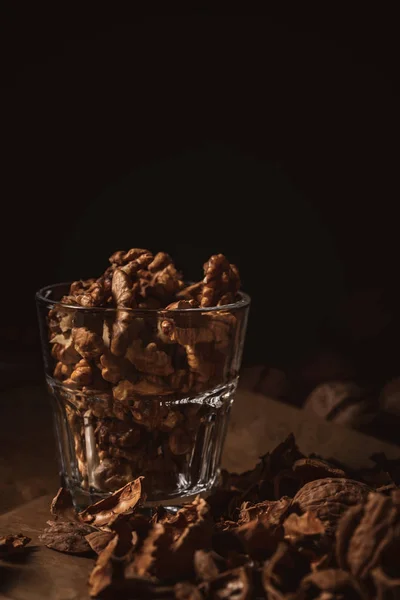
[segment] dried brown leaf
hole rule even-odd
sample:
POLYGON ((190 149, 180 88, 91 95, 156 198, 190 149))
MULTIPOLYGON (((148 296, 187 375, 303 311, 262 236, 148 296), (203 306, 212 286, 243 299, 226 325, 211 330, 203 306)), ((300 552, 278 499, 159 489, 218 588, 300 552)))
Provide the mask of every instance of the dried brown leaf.
POLYGON ((323 524, 312 511, 308 511, 300 516, 294 513, 292 513, 284 522, 285 539, 293 543, 295 543, 309 536, 315 536, 323 534, 325 532, 325 528, 323 524))
POLYGON ((233 530, 234 534, 238 537, 242 544, 245 552, 255 560, 264 560, 273 554, 281 541, 283 541, 283 528, 279 525, 271 525, 267 522, 257 520, 253 520, 233 530))
POLYGON ((270 560, 265 562, 262 575, 263 586, 268 598, 276 599, 285 597, 296 592, 301 581, 310 571, 310 562, 308 558, 286 543, 280 543, 275 553, 270 560))
POLYGON ((282 523, 291 505, 292 501, 289 497, 283 497, 277 501, 265 501, 260 503, 254 504, 250 502, 244 502, 241 507, 239 515, 239 524, 244 524, 254 520, 260 520, 269 524, 270 525, 277 525, 282 523))
POLYGON ((212 523, 207 503, 202 499, 198 498, 191 503, 186 505, 175 515, 166 519, 161 523, 155 523, 144 540, 140 550, 135 555, 132 562, 128 567, 128 575, 145 576, 154 575, 163 580, 176 580, 192 576, 194 572, 193 560, 196 550, 211 547, 212 523))
POLYGON ((363 600, 365 597, 357 581, 348 573, 339 569, 327 569, 325 570, 317 571, 305 577, 300 584, 299 598, 306 600, 363 600))
POLYGON ((374 568, 382 567, 386 573, 392 575, 400 573, 400 508, 397 502, 396 492, 393 492, 394 499, 377 493, 371 493, 363 504, 346 513, 340 522, 337 531, 337 559, 340 566, 349 570, 358 580, 367 582, 371 584, 371 573, 374 568))
POLYGON ((239 567, 239 568, 224 572, 217 577, 205 584, 208 595, 212 600, 250 600, 254 598, 253 593, 253 586, 251 572, 245 567, 239 567))
POLYGON ((376 568, 372 570, 371 574, 374 585, 376 592, 376 600, 398 600, 400 597, 400 576, 395 577, 391 576, 384 572, 381 566, 376 568))
POLYGON ((0 535, 0 558, 7 558, 12 555, 18 552, 26 546, 32 539, 22 534, 12 534, 4 536, 0 535))
POLYGON ((99 555, 106 547, 113 538, 115 534, 111 532, 105 531, 94 531, 85 536, 86 540, 94 552, 99 555))
POLYGON ((181 582, 176 584, 174 589, 175 593, 175 600, 203 600, 203 596, 199 590, 198 587, 188 582, 181 582))
POLYGON ((115 535, 98 557, 96 564, 91 573, 89 579, 89 583, 90 595, 95 598, 112 584, 113 570, 112 557, 118 542, 118 536, 115 535))
POLYGON ((49 527, 44 529, 44 531, 39 537, 40 541, 49 548, 65 553, 74 554, 85 554, 91 551, 91 548, 85 537, 94 530, 90 526, 75 522, 57 521, 48 521, 49 527))
POLYGON ((207 551, 200 549, 195 552, 194 557, 194 567, 197 578, 203 581, 210 580, 218 576, 221 571, 225 570, 226 566, 226 563, 224 559, 214 551, 207 551))
POLYGON ((139 477, 118 490, 111 495, 90 506, 78 515, 83 522, 99 527, 107 525, 118 515, 134 510, 142 499, 142 486, 141 482, 144 477, 139 477))
POLYGON ((78 520, 78 517, 74 507, 72 497, 69 491, 66 488, 60 487, 56 495, 52 500, 50 510, 51 514, 58 518, 68 521, 78 520))

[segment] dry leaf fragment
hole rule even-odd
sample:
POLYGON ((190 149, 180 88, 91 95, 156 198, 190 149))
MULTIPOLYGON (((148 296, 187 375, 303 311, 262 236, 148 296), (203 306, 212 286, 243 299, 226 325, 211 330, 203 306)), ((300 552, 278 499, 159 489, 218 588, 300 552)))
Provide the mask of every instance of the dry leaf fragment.
POLYGON ((303 577, 310 572, 310 562, 308 558, 287 544, 282 542, 279 545, 275 553, 270 560, 265 562, 262 575, 263 586, 268 598, 275 600, 288 596, 296 591, 303 577))
POLYGON ((300 584, 299 593, 299 599, 310 600, 363 600, 365 597, 360 587, 355 579, 348 573, 339 569, 327 569, 325 570, 317 571, 305 577, 300 584))
POLYGON ((226 569, 226 562, 223 557, 222 557, 213 551, 207 551, 200 549, 195 552, 194 557, 194 566, 197 578, 203 581, 210 580, 218 576, 220 572, 226 569))
POLYGON ((282 524, 285 517, 292 503, 292 499, 287 497, 283 497, 279 500, 275 501, 265 501, 260 503, 254 504, 250 502, 244 502, 240 508, 238 524, 244 524, 254 520, 260 520, 270 525, 277 525, 282 524))
POLYGON ((111 532, 105 531, 94 531, 85 536, 86 540, 94 552, 99 555, 106 547, 113 538, 114 538, 115 534, 111 532))
POLYGON ((393 576, 389 575, 384 571, 382 567, 378 567, 372 570, 371 574, 374 585, 376 592, 376 600, 398 600, 400 597, 400 576, 393 576))
POLYGON ((66 488, 60 487, 56 495, 52 500, 50 510, 51 514, 58 518, 68 521, 78 520, 77 514, 74 507, 72 497, 70 492, 66 488))
POLYGON ((175 600, 203 600, 203 596, 199 590, 196 586, 188 582, 181 582, 176 584, 174 588, 175 596, 175 600))
POLYGON ((118 537, 116 534, 103 551, 99 554, 96 564, 91 573, 89 579, 89 584, 90 594, 92 597, 96 597, 107 588, 111 585, 112 581, 113 572, 112 557, 118 542, 118 537))
POLYGON ((106 525, 117 515, 132 511, 137 507, 142 498, 142 486, 141 482, 144 477, 139 477, 118 490, 111 495, 90 506, 78 515, 83 522, 99 527, 106 525))
POLYGON ((246 567, 239 567, 239 568, 224 572, 206 584, 209 596, 213 600, 251 600, 254 598, 253 593, 253 588, 251 574, 246 567))
POLYGON ((84 554, 90 552, 91 548, 85 537, 94 530, 89 526, 81 523, 61 521, 57 521, 48 521, 49 527, 45 528, 43 533, 39 537, 40 541, 49 548, 65 553, 74 554, 84 554))
POLYGON ((337 539, 336 550, 338 563, 342 568, 347 569, 360 581, 365 581, 371 585, 371 573, 373 569, 380 567, 386 572, 392 575, 400 573, 400 507, 396 498, 397 491, 389 497, 376 493, 370 493, 365 502, 347 511, 340 522, 337 531, 337 539))
POLYGON ((239 538, 243 546, 244 552, 254 559, 262 561, 271 556, 275 551, 281 541, 283 541, 283 528, 279 525, 271 525, 264 521, 253 520, 233 530, 234 534, 239 538))
POLYGON ((7 558, 12 555, 16 553, 26 546, 32 539, 22 534, 14 534, 12 535, 6 535, 4 536, 0 535, 0 558, 7 558))
POLYGON ((312 511, 308 511, 300 516, 294 513, 292 513, 284 522, 284 528, 285 538, 289 541, 293 543, 297 542, 309 536, 314 536, 322 534, 325 532, 325 528, 323 524, 312 511))
POLYGON ((175 580, 190 577, 194 574, 193 558, 196 550, 211 547, 212 523, 208 506, 205 500, 198 498, 193 502, 186 505, 174 516, 164 519, 162 523, 155 523, 144 540, 140 550, 134 557, 133 561, 128 567, 128 574, 135 576, 145 576, 154 575, 162 580, 175 580))

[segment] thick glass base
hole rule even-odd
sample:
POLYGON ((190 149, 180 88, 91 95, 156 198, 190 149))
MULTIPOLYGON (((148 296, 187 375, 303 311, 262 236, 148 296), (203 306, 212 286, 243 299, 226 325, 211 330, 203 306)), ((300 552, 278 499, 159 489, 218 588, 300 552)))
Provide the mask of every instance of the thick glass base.
POLYGON ((210 492, 218 482, 221 456, 229 418, 229 414, 237 384, 236 380, 195 396, 174 399, 162 397, 153 398, 144 397, 116 410, 115 404, 105 404, 104 398, 84 395, 67 389, 49 378, 49 388, 54 399, 56 424, 63 478, 73 497, 76 508, 80 510, 107 496, 127 483, 142 475, 146 507, 160 505, 171 507, 190 501, 191 497, 210 492))
MULTIPOLYGON (((149 500, 145 499, 140 509, 141 512, 152 514, 152 509, 161 506, 170 512, 176 512, 183 504, 191 502, 199 495, 206 498, 218 484, 220 472, 219 471, 213 481, 210 481, 210 485, 192 488, 191 492, 185 494, 181 494, 158 500, 149 500)), ((109 496, 113 492, 103 493, 99 492, 93 489, 88 491, 84 490, 76 483, 67 481, 63 476, 62 478, 65 485, 70 492, 73 500, 74 507, 78 512, 84 510, 90 505, 95 503, 109 496)))

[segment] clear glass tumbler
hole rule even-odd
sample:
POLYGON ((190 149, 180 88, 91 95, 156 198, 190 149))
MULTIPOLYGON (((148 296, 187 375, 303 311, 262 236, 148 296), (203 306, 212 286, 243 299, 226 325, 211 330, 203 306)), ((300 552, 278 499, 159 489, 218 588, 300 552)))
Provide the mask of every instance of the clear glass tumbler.
POLYGON ((56 430, 63 480, 72 493, 76 506, 83 507, 114 491, 140 475, 144 475, 144 489, 148 503, 165 504, 172 500, 210 490, 218 480, 221 455, 231 406, 237 385, 246 329, 250 298, 242 292, 236 303, 217 307, 167 310, 92 308, 63 304, 60 300, 68 293, 69 284, 58 284, 41 289, 36 296, 44 359, 46 378, 54 409, 56 430))

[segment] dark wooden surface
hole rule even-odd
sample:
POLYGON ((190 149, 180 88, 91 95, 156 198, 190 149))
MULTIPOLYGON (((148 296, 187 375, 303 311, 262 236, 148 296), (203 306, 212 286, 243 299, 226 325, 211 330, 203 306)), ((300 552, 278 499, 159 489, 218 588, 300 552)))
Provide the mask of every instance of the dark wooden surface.
MULTIPOLYGON (((50 517, 49 508, 50 502, 59 485, 57 464, 50 406, 43 386, 11 390, 0 395, 0 437, 1 443, 0 476, 0 534, 13 533, 22 533, 32 538, 31 549, 27 552, 23 561, 13 563, 0 561, 0 598, 6 600, 40 600, 47 598, 54 600, 87 599, 87 577, 93 563, 91 559, 70 556, 47 549, 39 544, 38 537, 50 517)), ((360 433, 314 419, 301 410, 248 391, 257 373, 247 372, 242 378, 242 383, 234 404, 222 465, 230 470, 239 471, 252 468, 260 455, 273 448, 293 430, 300 448, 305 453, 316 452, 328 458, 334 457, 352 466, 371 465, 368 457, 374 452, 384 451, 390 458, 400 456, 399 448, 360 433)))
POLYGON ((33 540, 19 559, 12 562, 0 561, 0 598, 7 600, 40 600, 44 599, 59 600, 77 600, 88 598, 87 585, 87 578, 93 563, 92 559, 67 555, 51 550, 41 545, 38 538, 50 516, 49 507, 52 496, 46 495, 38 498, 5 514, 0 517, 0 532, 5 534, 22 532, 33 540))

